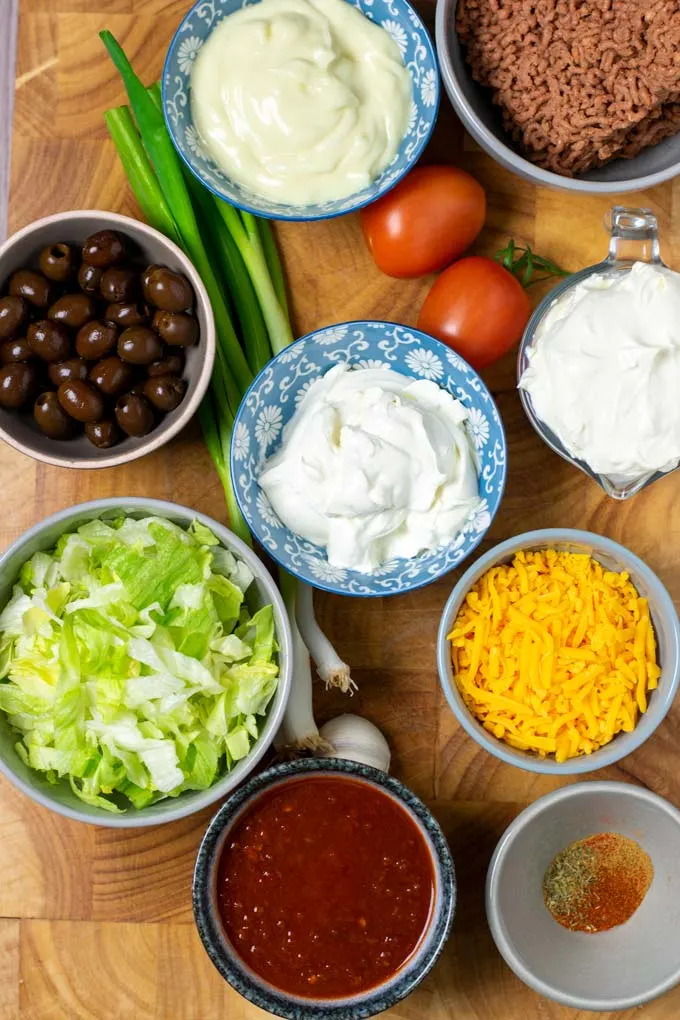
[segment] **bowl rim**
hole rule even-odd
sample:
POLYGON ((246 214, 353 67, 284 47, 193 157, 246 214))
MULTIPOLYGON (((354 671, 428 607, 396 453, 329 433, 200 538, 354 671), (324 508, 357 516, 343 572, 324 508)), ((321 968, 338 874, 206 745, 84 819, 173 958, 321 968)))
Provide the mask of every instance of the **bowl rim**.
POLYGON ((455 912, 457 887, 454 862, 448 843, 439 823, 424 802, 398 779, 381 770, 350 759, 321 757, 281 763, 251 777, 223 804, 208 826, 198 850, 192 884, 192 899, 195 924, 204 947, 211 961, 224 979, 247 1000, 287 1020, 357 1020, 374 1016, 405 998, 430 972, 443 950, 451 931, 455 912), (367 783, 394 797, 414 821, 430 846, 442 894, 438 911, 433 912, 422 946, 421 954, 410 970, 406 967, 392 976, 391 984, 378 985, 356 996, 343 999, 307 1000, 292 996, 252 977, 235 952, 231 954, 223 948, 224 941, 212 900, 212 878, 220 856, 225 834, 244 809, 266 791, 307 774, 322 775, 340 774, 367 783))
POLYGON ((540 797, 521 811, 508 826, 495 847, 487 872, 485 891, 485 904, 488 925, 497 948, 507 965, 524 983, 540 994, 554 1001, 578 1010, 615 1011, 631 1009, 657 998, 680 983, 680 961, 673 975, 652 988, 645 995, 596 1000, 564 993, 534 975, 514 949, 498 905, 498 900, 502 869, 509 849, 521 831, 532 821, 554 805, 585 793, 589 795, 626 796, 647 802, 670 817, 680 831, 680 811, 664 798, 647 788, 621 781, 585 781, 559 788, 540 797))
POLYGON ((665 169, 641 176, 617 181, 590 181, 580 177, 570 178, 537 166, 511 148, 475 116, 461 88, 450 55, 447 30, 450 10, 458 0, 436 0, 435 37, 440 71, 446 91, 455 111, 468 131, 490 157, 509 170, 550 188, 592 194, 616 194, 649 189, 676 176, 680 170, 680 161, 665 169))
POLYGON ((82 209, 62 212, 43 217, 24 226, 7 238, 0 246, 0 259, 6 256, 18 242, 47 227, 94 218, 102 219, 102 227, 110 227, 124 232, 138 232, 163 245, 181 264, 192 285, 196 298, 196 305, 201 307, 207 327, 200 341, 203 356, 197 373, 194 393, 178 407, 178 413, 165 429, 163 422, 145 437, 141 437, 140 445, 132 450, 113 452, 96 459, 81 459, 37 449, 23 442, 0 424, 0 438, 17 451, 37 461, 55 466, 84 470, 93 470, 127 464, 159 449, 178 434, 194 416, 210 383, 216 348, 216 332, 211 303, 201 277, 190 259, 173 241, 145 222, 114 212, 98 209, 82 209))
POLYGON ((580 529, 550 528, 534 530, 520 534, 495 545, 474 561, 457 582, 446 601, 440 620, 437 637, 437 664, 440 683, 449 706, 461 726, 479 746, 504 762, 529 772, 561 776, 582 775, 616 763, 636 750, 650 738, 663 721, 671 706, 680 685, 680 621, 672 599, 662 581, 646 563, 623 545, 602 535, 580 529), (648 710, 631 732, 617 735, 626 738, 624 747, 617 737, 590 755, 584 755, 561 762, 548 758, 542 759, 512 748, 493 737, 476 721, 469 710, 454 694, 455 681, 450 681, 450 659, 447 636, 453 621, 455 607, 460 604, 472 585, 492 566, 528 545, 548 547, 557 542, 592 545, 593 558, 597 559, 598 550, 615 556, 632 566, 644 579, 646 586, 654 591, 655 606, 660 605, 662 613, 672 621, 670 645, 663 668, 671 673, 669 684, 655 691, 658 707, 654 714, 659 716, 647 727, 644 723, 651 717, 648 710))
POLYGON ((21 778, 0 757, 0 773, 23 793, 42 806, 70 819, 107 828, 141 828, 160 825, 190 816, 209 806, 227 794, 245 779, 266 753, 278 730, 290 695, 292 680, 292 639, 288 617, 282 598, 270 573, 254 551, 224 525, 200 511, 171 501, 138 496, 124 497, 115 496, 83 502, 56 512, 27 529, 0 556, 0 572, 4 571, 7 562, 47 528, 63 523, 65 533, 72 522, 89 514, 95 518, 109 511, 119 509, 124 512, 140 512, 146 516, 181 517, 198 521, 213 531, 220 543, 244 561, 265 589, 279 619, 275 623, 280 659, 280 676, 261 734, 248 755, 228 773, 205 791, 187 791, 175 799, 175 806, 160 816, 153 815, 154 804, 132 813, 133 809, 116 815, 99 808, 99 814, 93 815, 58 802, 21 778), (249 766, 237 771, 242 762, 249 766))
MULTIPOLYGON (((245 406, 250 395, 268 370, 294 346, 316 341, 317 336, 330 329, 361 327, 367 324, 403 329, 417 336, 421 336, 441 349, 440 356, 444 361, 452 349, 432 335, 418 328, 383 319, 358 319, 329 324, 318 328, 293 341, 289 346, 278 352, 256 376, 243 396, 236 414, 234 426, 239 423, 241 409, 245 406)), ((267 548, 267 555, 301 582, 330 593, 358 599, 399 596, 421 589, 435 582, 458 567, 451 567, 442 573, 427 578, 398 591, 356 592, 349 591, 339 582, 333 582, 314 577, 313 582, 297 574, 286 561, 279 556, 278 551, 267 548)), ((457 358, 475 378, 497 412, 497 418, 493 420, 501 435, 505 457, 503 473, 498 489, 498 498, 496 508, 486 529, 482 532, 476 533, 462 562, 468 559, 482 542, 499 510, 505 493, 508 472, 507 463, 508 444, 504 424, 493 395, 480 374, 458 352, 454 352, 457 358)), ((239 492, 239 486, 235 484, 234 489, 237 504, 253 535, 258 538, 239 492)), ((235 455, 236 431, 234 427, 230 444, 230 468, 233 478, 237 477, 237 461, 235 455)))
MULTIPOLYGON (((288 222, 307 222, 324 221, 355 213, 386 195, 415 167, 432 135, 437 122, 441 99, 440 67, 434 42, 421 16, 408 0, 392 0, 392 2, 402 6, 410 13, 412 26, 418 25, 422 40, 435 73, 434 78, 435 95, 430 125, 424 136, 418 142, 411 157, 387 187, 380 192, 339 211, 313 215, 304 215, 304 211, 321 203, 313 203, 307 206, 296 206, 282 202, 275 213, 266 211, 256 205, 229 197, 206 181, 176 142, 175 131, 168 113, 166 98, 166 83, 171 55, 175 51, 177 37, 184 24, 206 0, 195 0, 194 4, 182 18, 173 35, 165 56, 161 77, 162 106, 165 124, 176 151, 183 163, 199 182, 217 198, 260 218, 288 222)), ((344 0, 359 9, 359 5, 351 0, 344 0)), ((349 195, 337 202, 345 202, 353 196, 349 195)), ((415 90, 412 83, 412 102, 415 90)), ((385 167, 380 176, 390 168, 385 167)), ((260 0, 251 0, 254 4, 260 0)))

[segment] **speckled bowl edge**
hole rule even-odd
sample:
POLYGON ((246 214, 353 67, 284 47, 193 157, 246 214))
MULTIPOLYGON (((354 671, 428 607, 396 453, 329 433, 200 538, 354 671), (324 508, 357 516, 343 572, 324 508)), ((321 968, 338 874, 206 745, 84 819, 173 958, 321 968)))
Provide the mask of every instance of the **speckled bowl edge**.
POLYGON ((409 994, 428 974, 441 954, 452 928, 456 899, 455 870, 449 847, 439 825, 424 804, 398 780, 371 767, 343 759, 305 759, 276 766, 250 779, 222 807, 212 820, 199 849, 193 880, 193 906, 197 927, 207 953, 220 974, 247 1000, 285 1020, 364 1020, 386 1010, 409 994), (432 846, 439 878, 441 895, 439 909, 425 938, 424 950, 411 969, 407 968, 388 985, 379 987, 357 998, 319 1003, 294 998, 256 982, 225 948, 219 921, 215 918, 211 895, 213 878, 225 832, 242 807, 272 785, 300 775, 338 773, 362 779, 389 792, 414 816, 419 827, 424 830, 432 846))

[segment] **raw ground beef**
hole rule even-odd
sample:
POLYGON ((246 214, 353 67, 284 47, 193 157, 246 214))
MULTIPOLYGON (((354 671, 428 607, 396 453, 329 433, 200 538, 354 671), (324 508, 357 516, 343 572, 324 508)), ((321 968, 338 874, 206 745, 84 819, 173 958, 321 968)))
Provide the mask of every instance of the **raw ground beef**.
POLYGON ((570 176, 600 165, 617 157, 630 158, 680 129, 680 0, 464 0, 457 0, 457 28, 474 80, 492 89, 493 101, 501 107, 504 125, 523 153, 541 167, 570 176))

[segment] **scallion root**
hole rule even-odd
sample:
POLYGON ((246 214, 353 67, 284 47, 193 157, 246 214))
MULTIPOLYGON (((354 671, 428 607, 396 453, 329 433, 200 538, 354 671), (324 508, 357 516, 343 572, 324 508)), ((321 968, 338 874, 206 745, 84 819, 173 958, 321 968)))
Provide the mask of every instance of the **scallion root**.
POLYGON ((351 695, 358 687, 352 679, 349 666, 342 660, 316 620, 313 602, 313 588, 298 581, 295 601, 296 607, 296 621, 303 639, 316 666, 317 672, 327 688, 336 687, 343 692, 351 695))
POLYGON ((320 756, 332 753, 333 749, 332 745, 321 737, 313 715, 312 693, 312 676, 308 650, 296 622, 296 605, 298 588, 291 577, 282 573, 281 586, 289 617, 292 635, 293 668, 292 687, 282 724, 275 740, 275 747, 281 757, 294 757, 308 754, 320 756))

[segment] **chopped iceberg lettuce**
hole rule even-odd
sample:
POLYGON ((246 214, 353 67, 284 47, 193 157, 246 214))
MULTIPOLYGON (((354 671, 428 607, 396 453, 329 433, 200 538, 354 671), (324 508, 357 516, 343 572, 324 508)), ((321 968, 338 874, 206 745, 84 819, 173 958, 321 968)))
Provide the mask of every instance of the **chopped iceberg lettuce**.
POLYGON ((52 783, 64 779, 83 802, 110 811, 140 809, 164 797, 207 788, 249 752, 259 735, 261 721, 278 683, 277 647, 272 606, 264 606, 251 616, 243 596, 254 577, 249 568, 221 546, 210 530, 196 521, 186 531, 164 519, 122 517, 112 521, 92 521, 61 537, 53 551, 36 553, 24 564, 9 600, 0 613, 0 707, 19 736, 17 751, 25 762, 52 783))

